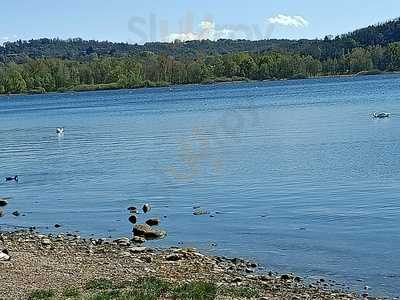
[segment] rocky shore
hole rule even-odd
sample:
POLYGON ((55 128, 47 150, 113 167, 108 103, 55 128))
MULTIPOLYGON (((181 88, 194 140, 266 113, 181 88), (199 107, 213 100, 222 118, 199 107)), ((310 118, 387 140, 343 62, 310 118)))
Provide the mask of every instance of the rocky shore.
MULTIPOLYGON (((168 249, 154 249, 143 247, 127 237, 116 240, 98 239, 83 239, 73 234, 43 235, 30 231, 20 231, 16 232, 0 232, 0 250, 7 249, 11 260, 0 260, 0 299, 154 299, 180 299, 180 295, 184 299, 347 299, 358 299, 357 295, 332 291, 333 284, 323 281, 313 285, 305 284, 302 279, 291 274, 278 275, 274 273, 262 274, 257 271, 257 264, 236 258, 232 259, 204 255, 193 249, 172 248, 168 249), (93 296, 93 290, 87 288, 89 283, 98 280, 115 283, 131 282, 152 278, 163 282, 165 288, 152 298, 128 297, 126 293, 133 296, 133 290, 126 286, 112 291, 121 296, 109 297, 93 296), (209 294, 188 297, 188 288, 192 284, 209 283, 211 288, 206 288, 209 294), (167 289, 165 282, 181 288, 167 289), (178 290, 186 293, 177 294, 178 290)), ((196 285, 194 290, 198 292, 200 286, 196 285)))

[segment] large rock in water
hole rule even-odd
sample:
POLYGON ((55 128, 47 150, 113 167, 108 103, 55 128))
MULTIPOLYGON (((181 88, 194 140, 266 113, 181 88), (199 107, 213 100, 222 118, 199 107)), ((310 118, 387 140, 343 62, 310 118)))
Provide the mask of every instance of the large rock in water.
POLYGON ((8 203, 8 198, 1 198, 0 196, 0 207, 3 207, 7 205, 8 203))
POLYGON ((139 224, 134 226, 133 232, 134 236, 135 236, 143 237, 148 240, 155 239, 161 239, 165 237, 167 233, 164 230, 152 227, 146 224, 139 224))

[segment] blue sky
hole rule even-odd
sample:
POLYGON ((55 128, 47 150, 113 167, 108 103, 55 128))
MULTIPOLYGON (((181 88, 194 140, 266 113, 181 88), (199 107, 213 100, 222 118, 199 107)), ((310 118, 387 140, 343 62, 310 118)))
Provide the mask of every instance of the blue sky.
POLYGON ((0 41, 46 37, 58 37, 62 38, 77 37, 92 39, 142 43, 147 41, 160 40, 210 38, 215 39, 223 37, 258 39, 267 37, 296 39, 303 38, 321 38, 329 34, 344 33, 365 26, 400 16, 400 0, 394 0, 337 0, 333 1, 309 0, 251 0, 245 1, 223 0, 177 0, 173 1, 159 0, 138 1, 134 0, 70 0, 66 1, 42 0, 3 0, 0 15, 0 41))

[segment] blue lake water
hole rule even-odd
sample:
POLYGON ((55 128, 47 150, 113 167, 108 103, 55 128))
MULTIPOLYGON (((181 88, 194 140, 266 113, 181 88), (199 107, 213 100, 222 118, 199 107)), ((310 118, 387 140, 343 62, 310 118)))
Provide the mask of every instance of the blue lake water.
POLYGON ((0 195, 13 197, 0 224, 3 229, 15 226, 37 226, 40 230, 58 232, 52 227, 57 223, 63 226, 60 231, 79 231, 82 236, 130 236, 132 228, 127 219, 129 206, 139 206, 147 202, 154 206, 150 216, 160 216, 169 237, 152 245, 164 246, 176 245, 193 246, 212 253, 255 259, 270 269, 283 272, 292 271, 309 278, 330 278, 346 284, 359 293, 365 285, 370 286, 372 295, 400 296, 400 75, 348 78, 333 78, 293 81, 243 83, 150 89, 0 97, 0 176, 20 175, 19 184, 0 182, 0 195), (390 119, 373 120, 369 114, 375 110, 395 113, 390 119), (193 206, 199 206, 215 216, 193 216, 193 206), (66 126, 65 136, 59 138, 54 132, 57 126, 66 126), (16 209, 26 216, 15 217, 10 214, 16 209))

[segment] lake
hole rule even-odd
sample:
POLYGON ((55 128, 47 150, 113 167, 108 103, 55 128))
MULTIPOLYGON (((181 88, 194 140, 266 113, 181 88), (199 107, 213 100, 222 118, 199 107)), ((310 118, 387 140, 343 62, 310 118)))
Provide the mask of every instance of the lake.
MULTIPOLYGON (((371 286, 370 295, 400 296, 400 121, 400 75, 361 77, 181 86, 166 88, 0 97, 0 177, 20 175, 19 183, 0 182, 0 195, 13 198, 0 222, 2 229, 34 226, 45 232, 79 232, 81 236, 118 237, 131 235, 128 207, 151 203, 153 208, 149 216, 159 216, 169 236, 164 240, 150 243, 155 246, 193 246, 209 253, 254 259, 264 265, 266 269, 282 272, 292 271, 311 280, 321 278, 334 279, 360 293, 366 285, 371 286), (390 119, 371 119, 371 112, 386 111, 394 113, 390 119), (209 215, 193 216, 194 206, 209 211, 209 215), (56 136, 55 128, 65 125, 65 136, 56 136), (18 209, 24 216, 15 217, 10 213, 18 209), (62 224, 61 229, 55 229, 53 224, 62 224)), ((140 220, 145 221, 148 216, 140 215, 140 220)))

